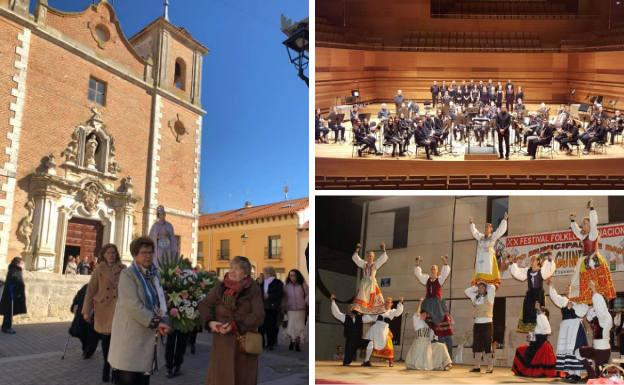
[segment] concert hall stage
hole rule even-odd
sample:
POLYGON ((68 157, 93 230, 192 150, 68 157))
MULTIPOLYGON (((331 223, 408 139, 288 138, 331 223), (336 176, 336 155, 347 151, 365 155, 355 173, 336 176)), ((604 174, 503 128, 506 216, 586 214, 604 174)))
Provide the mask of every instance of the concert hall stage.
POLYGON ((485 367, 482 367, 482 374, 468 372, 473 367, 469 365, 456 365, 449 371, 425 371, 407 370, 404 363, 397 363, 391 368, 382 362, 374 363, 372 367, 361 367, 359 362, 354 362, 350 367, 343 367, 339 361, 316 361, 316 368, 315 372, 316 384, 417 384, 421 383, 425 384, 498 384, 521 383, 564 383, 560 380, 555 378, 527 378, 514 376, 510 368, 496 367, 493 374, 485 374, 485 367))

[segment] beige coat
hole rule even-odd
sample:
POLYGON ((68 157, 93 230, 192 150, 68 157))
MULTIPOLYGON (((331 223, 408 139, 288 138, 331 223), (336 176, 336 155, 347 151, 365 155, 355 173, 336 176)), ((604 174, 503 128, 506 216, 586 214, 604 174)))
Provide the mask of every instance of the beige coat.
POLYGON ((118 294, 117 288, 121 271, 127 267, 119 262, 110 265, 102 261, 96 267, 92 273, 84 301, 82 311, 83 316, 94 316, 94 327, 97 332, 103 334, 111 334, 112 321, 118 294))
MULTIPOLYGON (((153 359, 154 346, 157 333, 157 329, 150 329, 149 326, 155 314, 154 309, 149 309, 141 282, 131 267, 121 271, 118 287, 119 294, 113 318, 110 348, 108 360, 112 368, 126 371, 141 372, 151 372, 153 359)), ((162 288, 158 287, 158 288, 162 295, 162 288)))

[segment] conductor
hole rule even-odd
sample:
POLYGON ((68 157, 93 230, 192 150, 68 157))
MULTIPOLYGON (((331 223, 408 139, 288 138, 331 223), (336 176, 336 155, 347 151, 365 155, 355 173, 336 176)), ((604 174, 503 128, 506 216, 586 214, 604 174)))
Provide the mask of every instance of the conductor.
POLYGON ((497 115, 496 120, 496 125, 498 133, 499 153, 499 159, 503 159, 503 140, 505 143, 505 159, 508 160, 509 159, 510 145, 509 143, 510 139, 510 135, 511 115, 507 112, 507 108, 503 106, 500 111, 497 115))

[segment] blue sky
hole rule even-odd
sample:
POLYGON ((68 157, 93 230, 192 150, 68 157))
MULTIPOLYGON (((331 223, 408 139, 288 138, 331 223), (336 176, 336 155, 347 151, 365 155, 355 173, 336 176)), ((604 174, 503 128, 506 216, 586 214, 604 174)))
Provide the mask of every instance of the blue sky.
MULTIPOLYGON (((289 198, 308 196, 308 89, 289 62, 285 47, 281 43, 285 38, 280 29, 280 13, 296 21, 308 15, 308 0, 170 0, 169 18, 172 23, 185 28, 198 40, 210 49, 203 64, 202 104, 207 113, 204 117, 202 142, 201 183, 202 212, 212 212, 240 208, 248 200, 256 205, 283 200, 283 185, 289 185, 289 198)), ((125 35, 129 37, 162 14, 164 0, 112 0, 125 35)), ((83 10, 92 0, 49 0, 50 6, 67 11, 83 10)))

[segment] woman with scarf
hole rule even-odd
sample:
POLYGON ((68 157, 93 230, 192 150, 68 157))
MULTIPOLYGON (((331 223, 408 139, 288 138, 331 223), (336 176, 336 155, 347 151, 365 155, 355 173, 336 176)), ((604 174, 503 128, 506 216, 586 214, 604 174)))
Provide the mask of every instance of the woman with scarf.
POLYGON ((607 301, 614 299, 616 294, 611 277, 609 266, 605 258, 601 256, 598 249, 599 233, 597 225, 598 223, 598 216, 591 200, 587 202, 587 207, 590 211, 589 216, 584 218, 580 228, 576 221, 576 214, 570 214, 570 227, 575 236, 582 242, 583 252, 583 256, 579 258, 571 281, 571 290, 569 294, 570 300, 577 303, 591 304, 593 293, 589 286, 589 281, 594 281, 599 294, 603 295, 607 301))
POLYGON ((213 342, 206 384, 211 385, 257 385, 258 369, 258 356, 242 352, 239 348, 238 337, 248 332, 256 332, 264 319, 264 307, 262 291, 250 276, 252 267, 248 258, 241 256, 236 256, 230 263, 230 269, 222 282, 216 285, 198 305, 202 325, 213 333, 213 342))
POLYGON ((361 246, 358 242, 352 259, 357 266, 363 270, 363 272, 358 291, 353 303, 356 310, 363 314, 380 314, 385 312, 385 302, 376 280, 376 272, 388 259, 384 242, 380 245, 382 252, 381 256, 376 261, 374 252, 370 251, 367 256, 366 261, 359 257, 359 253, 361 246))
POLYGON ((533 256, 531 259, 531 265, 527 268, 521 268, 517 266, 517 263, 512 261, 511 257, 508 258, 509 264, 509 271, 514 278, 520 281, 527 281, 528 286, 523 303, 522 312, 518 322, 517 331, 521 333, 525 333, 532 332, 536 326, 536 319, 537 315, 534 302, 538 301, 542 307, 545 306, 545 294, 543 286, 544 281, 550 278, 554 273, 556 269, 556 265, 552 258, 552 253, 548 253, 548 259, 541 263, 541 256, 533 256))
POLYGON ((108 356, 109 365, 117 371, 113 383, 121 385, 149 385, 150 376, 153 371, 158 369, 157 364, 158 353, 157 348, 160 343, 160 337, 169 333, 171 329, 168 324, 165 294, 162 288, 157 268, 153 263, 154 242, 146 237, 138 237, 130 243, 130 251, 133 258, 133 262, 130 267, 121 271, 117 290, 118 296, 112 322, 110 348, 108 356))
POLYGON ((556 365, 557 359, 551 344, 548 341, 548 335, 551 334, 551 328, 548 319, 548 310, 542 307, 537 300, 534 305, 537 313, 537 324, 533 333, 530 334, 530 344, 518 346, 514 359, 512 369, 515 375, 526 377, 557 377, 558 373, 556 369, 556 365))
POLYGON ((109 382, 111 375, 111 368, 108 362, 108 357, 111 335, 112 322, 118 295, 118 284, 121 272, 126 266, 121 263, 120 256, 116 245, 112 244, 106 244, 102 248, 99 254, 98 263, 93 271, 84 300, 82 308, 82 314, 86 322, 93 323, 95 331, 97 332, 101 341, 104 364, 102 378, 102 382, 109 382))
POLYGON ((25 265, 21 257, 14 257, 9 265, 4 286, 0 300, 0 315, 4 316, 1 329, 2 333, 11 334, 16 333, 12 326, 13 315, 27 314, 26 306, 25 287, 22 272, 25 265))

